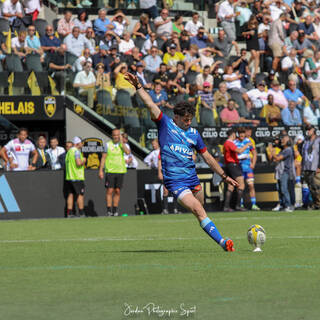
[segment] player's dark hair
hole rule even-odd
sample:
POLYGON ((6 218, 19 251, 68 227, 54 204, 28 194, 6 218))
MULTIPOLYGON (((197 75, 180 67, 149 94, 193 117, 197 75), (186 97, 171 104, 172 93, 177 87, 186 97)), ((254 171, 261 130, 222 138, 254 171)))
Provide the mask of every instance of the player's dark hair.
POLYGON ((236 134, 236 131, 233 129, 229 129, 231 130, 227 131, 227 137, 229 138, 232 134, 236 134))
POLYGON ((243 133, 245 133, 246 129, 244 127, 240 127, 238 130, 238 134, 243 133))
POLYGON ((52 136, 50 139, 50 141, 55 140, 59 141, 59 140, 56 136, 52 136))
POLYGON ((193 116, 195 115, 195 110, 194 106, 190 103, 185 101, 181 101, 175 105, 174 110, 173 110, 175 115, 184 116, 187 114, 189 114, 193 116))
POLYGON ((29 132, 27 128, 22 127, 22 129, 21 127, 18 131, 18 135, 19 134, 24 131, 25 132, 26 132, 28 136, 29 132))

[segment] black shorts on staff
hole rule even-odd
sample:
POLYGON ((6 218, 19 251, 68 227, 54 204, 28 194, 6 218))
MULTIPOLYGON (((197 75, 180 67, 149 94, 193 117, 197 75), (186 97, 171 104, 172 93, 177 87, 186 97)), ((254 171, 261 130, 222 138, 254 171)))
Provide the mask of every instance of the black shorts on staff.
POLYGON ((235 179, 241 176, 242 176, 242 171, 240 165, 236 163, 228 163, 226 166, 226 170, 228 175, 233 179, 235 179))
POLYGON ((84 195, 85 190, 85 186, 84 181, 80 180, 75 181, 71 181, 67 180, 66 183, 66 193, 68 194, 72 193, 78 195, 84 195))
POLYGON ((117 188, 121 189, 123 184, 124 174, 122 173, 106 173, 105 182, 105 187, 108 188, 117 188))

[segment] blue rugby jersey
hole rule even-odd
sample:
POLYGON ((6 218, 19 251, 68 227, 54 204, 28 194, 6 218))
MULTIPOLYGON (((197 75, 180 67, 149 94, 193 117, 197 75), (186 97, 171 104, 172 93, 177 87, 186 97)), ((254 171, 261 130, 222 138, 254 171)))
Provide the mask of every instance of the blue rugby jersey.
POLYGON ((194 148, 200 153, 204 153, 207 149, 198 131, 191 127, 186 131, 178 127, 171 118, 161 112, 160 116, 154 121, 157 123, 158 131, 158 136, 161 152, 160 151, 164 184, 172 190, 181 186, 186 186, 199 184, 196 172, 195 164, 192 158, 194 148))
MULTIPOLYGON (((240 162, 241 167, 243 171, 250 169, 251 160, 250 157, 250 151, 254 150, 253 146, 249 146, 240 154, 238 154, 238 158, 240 162)), ((234 141, 234 142, 238 148, 241 148, 248 143, 251 142, 250 139, 246 138, 242 141, 238 140, 238 139, 234 141)))

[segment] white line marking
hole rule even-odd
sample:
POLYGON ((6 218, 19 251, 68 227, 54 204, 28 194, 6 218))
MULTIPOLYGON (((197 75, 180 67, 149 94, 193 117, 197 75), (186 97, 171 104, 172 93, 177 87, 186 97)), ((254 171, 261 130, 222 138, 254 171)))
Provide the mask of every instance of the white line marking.
MULTIPOLYGON (((11 240, 7 239, 0 240, 0 243, 39 243, 62 242, 87 242, 120 241, 178 241, 201 240, 210 240, 210 237, 189 237, 183 238, 185 237, 161 238, 106 238, 100 237, 94 238, 81 238, 59 239, 20 239, 22 240, 14 239, 11 240)), ((293 236, 287 236, 283 237, 277 236, 267 236, 267 239, 278 239, 282 240, 289 239, 320 239, 320 235, 307 236, 301 235, 295 235, 293 236)), ((241 240, 246 239, 246 235, 242 237, 232 237, 232 239, 237 240, 241 240)))

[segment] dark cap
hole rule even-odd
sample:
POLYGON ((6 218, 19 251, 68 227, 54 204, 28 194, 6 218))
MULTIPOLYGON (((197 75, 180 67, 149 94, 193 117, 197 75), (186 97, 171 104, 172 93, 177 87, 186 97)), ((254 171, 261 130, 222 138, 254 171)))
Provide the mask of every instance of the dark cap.
POLYGON ((138 62, 136 65, 136 67, 144 67, 143 63, 142 62, 138 62))
POLYGON ((276 71, 272 70, 268 73, 271 75, 275 75, 275 72, 276 71))
POLYGON ((117 45, 112 45, 110 48, 110 50, 112 50, 116 49, 117 50, 118 49, 117 45))
POLYGON ((263 85, 265 86, 266 84, 264 80, 260 80, 262 81, 258 82, 257 86, 258 84, 258 86, 263 85))
POLYGON ((176 49, 178 47, 173 43, 172 43, 169 48, 172 49, 176 49))
POLYGON ((313 125, 309 124, 306 126, 306 130, 316 129, 315 128, 313 125))

